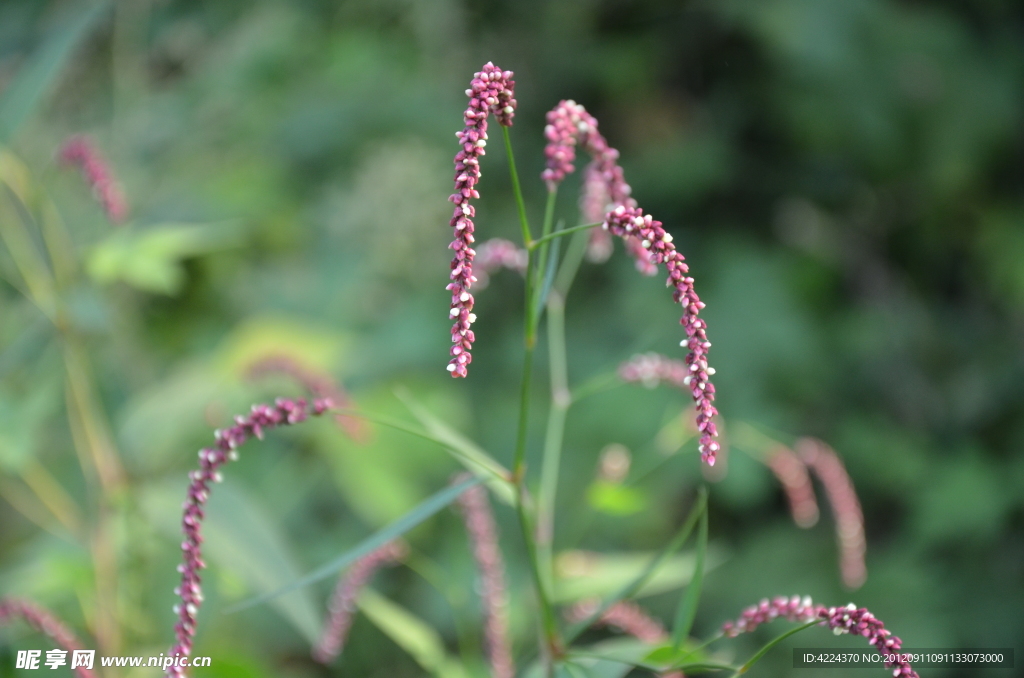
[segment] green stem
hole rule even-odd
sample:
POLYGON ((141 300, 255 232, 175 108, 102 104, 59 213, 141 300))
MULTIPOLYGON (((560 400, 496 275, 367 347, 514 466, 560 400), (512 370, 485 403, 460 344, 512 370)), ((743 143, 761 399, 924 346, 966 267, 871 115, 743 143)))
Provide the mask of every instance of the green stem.
POLYGON ((523 237, 524 245, 528 246, 533 241, 527 219, 525 205, 522 194, 511 145, 508 127, 501 125, 513 188, 515 198, 523 237))
MULTIPOLYGON (((537 293, 533 270, 537 262, 533 252, 529 250, 525 281, 526 285, 524 317, 525 351, 521 384, 519 417, 513 469, 513 478, 517 487, 516 498, 516 509, 522 535, 526 548, 532 577, 537 593, 541 619, 548 650, 544 655, 548 674, 553 674, 553 663, 562 653, 557 624, 551 602, 540 571, 532 525, 527 509, 527 494, 525 465, 530 387, 534 349, 536 342, 537 319, 533 311, 534 300, 537 293)), ((509 165, 509 169, 522 230, 524 245, 528 247, 532 240, 507 126, 502 129, 509 165)))
POLYGON ((551 231, 552 231, 554 211, 557 194, 557 188, 553 190, 549 190, 546 203, 541 237, 538 241, 526 244, 528 250, 534 250, 541 244, 537 269, 536 272, 537 279, 534 283, 535 287, 539 289, 546 271, 551 231))
POLYGON ((601 225, 600 221, 599 223, 583 224, 550 233, 546 233, 540 238, 527 244, 527 248, 531 250, 535 249, 540 246, 546 244, 550 241, 568 235, 591 229, 601 225))
POLYGON ((567 365, 564 326, 564 300, 559 290, 551 290, 547 304, 549 357, 551 386, 551 403, 544 446, 538 502, 537 546, 543 573, 550 587, 553 576, 552 551, 555 507, 561 454, 566 416, 572 401, 568 387, 567 365))

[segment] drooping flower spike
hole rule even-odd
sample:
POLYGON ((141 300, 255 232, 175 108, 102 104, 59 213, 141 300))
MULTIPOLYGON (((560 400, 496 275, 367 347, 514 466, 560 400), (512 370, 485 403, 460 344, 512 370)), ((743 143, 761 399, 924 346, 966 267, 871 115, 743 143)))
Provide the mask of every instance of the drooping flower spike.
POLYGON ((123 192, 106 162, 92 142, 84 136, 73 136, 65 142, 58 154, 60 162, 79 169, 110 221, 115 224, 121 224, 127 216, 128 206, 123 192))
MULTIPOLYGON (((28 600, 12 597, 0 598, 0 627, 18 618, 35 630, 47 636, 61 648, 73 656, 74 651, 83 649, 82 645, 72 631, 54 615, 44 608, 28 600)), ((78 678, 93 678, 93 672, 85 667, 79 666, 73 669, 78 678)), ((69 667, 72 659, 67 659, 69 667)))
POLYGON ((699 447, 703 461, 714 466, 716 452, 720 449, 715 423, 711 420, 717 412, 714 406, 714 387, 710 381, 706 354, 710 344, 706 335, 706 324, 697 315, 704 306, 694 290, 693 281, 683 257, 672 244, 672 237, 649 215, 645 215, 631 196, 631 190, 618 163, 619 152, 610 147, 598 131, 597 122, 583 107, 570 100, 565 100, 549 113, 545 134, 548 140, 545 150, 548 166, 541 175, 552 191, 574 169, 575 147, 580 144, 594 157, 583 186, 596 194, 585 198, 584 203, 590 210, 597 203, 597 195, 607 196, 609 210, 604 216, 602 228, 624 239, 628 248, 635 256, 638 267, 644 273, 653 274, 658 264, 664 264, 669 274, 668 284, 675 288, 674 299, 683 306, 684 314, 681 322, 689 339, 681 343, 690 350, 685 362, 691 371, 689 388, 697 406, 697 425, 701 436, 699 447))
MULTIPOLYGON (((631 196, 631 187, 625 182, 623 170, 618 163, 619 152, 610 146, 598 130, 597 120, 573 100, 563 100, 547 114, 545 133, 548 142, 545 148, 547 164, 542 176, 550 190, 554 190, 568 174, 573 172, 577 145, 587 151, 592 160, 585 170, 581 200, 581 210, 585 219, 592 222, 601 221, 608 211, 618 206, 636 207, 636 202, 631 196)), ((654 275, 658 270, 636 237, 624 237, 626 248, 636 262, 637 269, 646 276, 654 275)), ((611 254, 611 244, 607 234, 592 230, 588 250, 588 258, 594 261, 603 261, 611 254)))
POLYGON ((693 281, 683 257, 672 243, 672 236, 662 228, 662 224, 636 207, 630 208, 620 205, 608 213, 602 227, 621 237, 635 237, 640 239, 642 247, 649 252, 653 264, 664 264, 669 274, 667 285, 674 287, 673 299, 683 307, 684 313, 680 322, 684 327, 687 337, 680 345, 690 349, 685 361, 690 371, 689 389, 696 404, 698 431, 700 435, 699 449, 703 460, 710 465, 714 465, 716 452, 721 448, 717 440, 717 428, 713 418, 718 412, 714 405, 715 389, 709 378, 715 372, 707 363, 707 352, 711 345, 706 334, 706 323, 697 315, 704 306, 694 290, 693 281))
MULTIPOLYGON (((851 603, 846 606, 829 608, 813 604, 810 597, 793 596, 792 598, 778 597, 770 601, 766 599, 754 606, 747 608, 735 622, 726 622, 721 629, 726 637, 735 637, 744 632, 751 632, 761 624, 782 618, 792 622, 805 623, 820 619, 821 625, 830 627, 836 635, 848 633, 864 637, 883 655, 896 655, 902 646, 902 641, 885 628, 883 623, 872 615, 868 610, 851 603)), ((902 661, 885 661, 886 667, 892 669, 894 678, 919 678, 909 663, 902 661)))
MULTIPOLYGON (((514 678, 515 668, 509 637, 508 602, 503 560, 498 541, 497 528, 486 490, 478 484, 469 488, 460 495, 458 503, 467 531, 480 578, 480 593, 485 621, 484 627, 488 658, 491 666, 492 678, 514 678)), ((460 474, 453 479, 453 485, 467 480, 469 474, 460 474)))
POLYGON ((313 658, 320 663, 327 664, 334 660, 343 650, 356 610, 359 593, 381 567, 397 563, 407 556, 408 548, 402 541, 395 540, 372 552, 354 563, 339 579, 328 608, 328 615, 320 641, 312 652, 313 658))
POLYGON ((863 514, 854 486, 839 456, 824 442, 811 438, 804 438, 796 442, 795 448, 801 459, 817 475, 825 490, 834 518, 840 554, 840 572, 844 585, 850 589, 860 588, 867 576, 865 559, 866 543, 863 514))
MULTIPOLYGON (((205 515, 204 506, 209 498, 210 484, 222 481, 221 466, 238 458, 237 449, 251 437, 262 438, 265 431, 279 426, 294 425, 306 420, 309 415, 319 416, 332 407, 330 399, 316 399, 310 405, 303 399, 294 400, 278 399, 274 405, 259 404, 252 407, 248 415, 235 416, 235 426, 215 431, 216 446, 199 450, 199 469, 188 474, 191 481, 183 508, 182 530, 185 538, 181 545, 184 562, 177 567, 182 576, 181 583, 174 591, 182 600, 173 607, 178 619, 175 629, 177 642, 167 654, 187 656, 191 654, 199 609, 203 600, 200 571, 205 568, 201 547, 203 540, 201 524, 205 515)), ((166 669, 166 675, 180 678, 186 675, 185 667, 171 666, 166 669)))
POLYGON ((455 377, 465 377, 472 358, 470 353, 474 337, 471 326, 477 317, 472 312, 474 301, 470 290, 475 279, 473 275, 474 249, 474 225, 475 209, 469 201, 480 197, 476 187, 481 175, 479 158, 485 154, 489 115, 494 115, 499 124, 507 127, 512 125, 516 104, 512 71, 503 71, 489 62, 476 74, 466 92, 470 103, 464 114, 464 129, 456 134, 462 147, 455 157, 455 192, 449 199, 456 205, 450 224, 454 230, 454 239, 450 246, 455 252, 451 265, 450 284, 446 287, 452 294, 450 316, 453 320, 451 358, 447 370, 455 377))

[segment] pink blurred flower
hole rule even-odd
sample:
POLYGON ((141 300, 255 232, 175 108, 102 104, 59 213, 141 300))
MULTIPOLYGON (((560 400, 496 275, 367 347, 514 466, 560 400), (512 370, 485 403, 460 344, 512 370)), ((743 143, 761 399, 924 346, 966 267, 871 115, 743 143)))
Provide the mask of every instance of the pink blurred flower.
MULTIPOLYGON (((652 617, 637 604, 630 601, 621 601, 614 604, 595 621, 593 625, 604 625, 614 627, 646 644, 657 645, 668 641, 668 635, 662 624, 652 617)), ((569 608, 566 613, 567 620, 571 623, 579 623, 585 621, 598 610, 599 601, 595 599, 580 602, 569 608)), ((661 673, 662 678, 686 678, 681 671, 661 673)))
MULTIPOLYGON (((483 606, 488 655, 492 671, 492 678, 514 678, 515 668, 509 637, 508 603, 503 560, 498 541, 498 533, 486 490, 478 484, 461 493, 458 503, 466 526, 480 578, 481 601, 483 606)), ((468 478, 468 474, 461 474, 452 480, 458 484, 468 478)))
POLYGON ((723 634, 727 637, 737 637, 740 633, 751 632, 762 624, 782 618, 792 622, 804 623, 815 620, 825 608, 819 605, 814 605, 810 597, 794 596, 790 598, 778 597, 771 600, 764 599, 757 605, 746 608, 735 622, 726 622, 722 627, 723 634))
POLYGON ((469 290, 477 279, 473 277, 475 208, 469 202, 480 196, 475 187, 481 176, 479 158, 484 155, 487 142, 488 116, 493 114, 501 126, 511 126, 516 106, 512 71, 503 71, 488 61, 481 71, 476 73, 466 94, 469 98, 469 105, 464 114, 465 127, 457 136, 462 147, 455 157, 455 192, 449 198, 456 206, 450 224, 454 230, 455 238, 450 246, 455 252, 451 265, 451 283, 446 287, 452 294, 450 316, 453 320, 451 358, 447 369, 455 377, 467 377, 467 368, 472 359, 470 351, 475 338, 471 326, 477 317, 472 312, 474 300, 469 290))
MULTIPOLYGON (((581 199, 581 210, 585 218, 593 222, 601 221, 608 211, 618 206, 635 207, 637 202, 630 197, 631 187, 625 182, 622 168, 618 164, 619 152, 609 145, 599 131, 596 119, 580 105, 571 100, 562 100, 547 116, 548 123, 545 129, 547 166, 542 175, 550 191, 555 189, 564 178, 575 170, 574 164, 577 144, 585 149, 592 159, 585 171, 581 199)), ((629 236, 624 238, 627 250, 634 257, 638 270, 645 275, 654 275, 657 270, 637 238, 629 236)), ((588 247, 588 258, 593 261, 604 261, 611 252, 611 243, 607 235, 598 235, 598 231, 592 231, 588 247)))
MULTIPOLYGON (((279 399, 273 405, 255 404, 248 415, 235 417, 235 426, 215 431, 216 447, 199 450, 199 469, 189 473, 190 482, 184 508, 182 531, 186 537, 181 545, 184 562, 177 567, 182 576, 181 585, 174 590, 182 602, 173 607, 178 620, 175 628, 177 643, 169 650, 168 655, 180 654, 186 656, 191 654, 196 629, 197 615, 203 600, 200 571, 205 568, 201 547, 203 540, 201 524, 205 514, 203 506, 209 498, 210 483, 219 483, 222 479, 219 468, 229 461, 235 461, 238 456, 237 449, 253 436, 261 440, 265 431, 280 426, 299 424, 310 415, 319 416, 333 406, 329 399, 315 399, 310 407, 304 399, 295 400, 279 399)), ((172 666, 166 669, 166 675, 180 677, 187 675, 184 667, 172 666)))
POLYGON ((860 588, 867 576, 865 560, 866 544, 863 514, 854 486, 839 456, 824 442, 811 438, 803 438, 796 442, 796 449, 801 459, 820 479, 830 503, 835 522, 840 554, 840 569, 843 582, 850 589, 860 588))
MULTIPOLYGON (((44 608, 28 600, 14 597, 0 598, 0 626, 19 618, 33 629, 45 635, 70 654, 83 648, 76 636, 66 625, 50 612, 44 608)), ((91 670, 80 666, 73 669, 79 678, 93 678, 94 674, 91 670)), ((70 666, 70 658, 68 658, 68 666, 70 666)))
POLYGON ((106 162, 92 142, 84 136, 73 136, 66 141, 59 152, 59 158, 62 163, 79 169, 111 222, 115 224, 121 224, 127 216, 128 206, 122 190, 106 162))
POLYGON ((313 658, 319 663, 328 664, 343 651, 356 609, 359 593, 381 567, 397 563, 407 555, 408 549, 403 542, 395 540, 374 551, 352 564, 345 574, 339 579, 329 605, 328 618, 325 623, 323 633, 319 642, 312 652, 313 658))
POLYGON ((476 283, 478 289, 484 289, 489 283, 489 274, 501 268, 506 268, 523 274, 527 266, 528 253, 511 241, 499 238, 493 238, 484 242, 478 247, 476 252, 474 273, 478 279, 476 283))
POLYGON ((807 466, 803 462, 793 451, 782 445, 777 445, 769 451, 765 462, 775 475, 785 491, 793 519, 798 527, 809 528, 818 522, 819 510, 807 466))

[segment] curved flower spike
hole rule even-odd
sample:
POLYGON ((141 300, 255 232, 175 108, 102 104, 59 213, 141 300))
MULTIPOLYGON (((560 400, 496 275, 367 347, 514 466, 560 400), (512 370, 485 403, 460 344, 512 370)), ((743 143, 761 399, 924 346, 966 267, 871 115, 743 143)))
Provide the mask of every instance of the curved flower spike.
POLYGON ((820 479, 832 508, 840 554, 840 570, 843 582, 848 589, 860 588, 867 576, 865 560, 866 544, 863 514, 854 486, 839 456, 824 442, 811 438, 804 438, 797 441, 795 447, 802 460, 820 479))
POLYGON ((127 216, 128 206, 123 192, 106 162, 92 142, 84 136, 73 136, 65 142, 58 154, 59 159, 62 163, 79 168, 110 221, 115 224, 121 224, 127 216))
MULTIPOLYGON (((173 607, 178 620, 175 628, 177 641, 167 655, 191 655, 198 612, 203 600, 200 571, 206 567, 201 552, 202 543, 201 524, 205 515, 203 506, 209 498, 210 483, 220 483, 223 477, 218 468, 238 458, 237 449, 252 436, 261 439, 265 431, 279 426, 294 425, 306 420, 310 414, 318 417, 332 407, 330 399, 317 399, 310 405, 303 399, 294 400, 278 399, 274 405, 259 404, 253 405, 248 415, 235 417, 235 426, 215 432, 216 447, 199 450, 199 469, 189 473, 191 481, 183 508, 182 530, 185 536, 182 543, 183 563, 177 567, 182 576, 181 585, 174 590, 182 602, 173 607)), ((166 675, 180 678, 186 675, 184 667, 172 666, 166 669, 166 675)))
POLYGON ((329 615, 320 641, 311 654, 318 663, 327 664, 336 658, 342 652, 350 629, 357 604, 359 593, 381 567, 394 564, 406 557, 409 549, 402 541, 396 540, 388 543, 355 562, 338 581, 329 606, 329 615))
MULTIPOLYGON (((885 628, 883 623, 864 608, 857 608, 853 602, 844 607, 826 607, 813 604, 810 597, 793 596, 792 598, 778 597, 772 600, 764 599, 757 605, 747 608, 735 622, 726 622, 721 629, 726 637, 735 637, 744 632, 751 632, 761 624, 781 618, 794 622, 805 623, 820 619, 822 625, 827 625, 837 635, 848 633, 865 637, 881 654, 891 656, 899 651, 902 646, 902 641, 885 628)), ((907 661, 885 661, 886 667, 892 669, 894 678, 920 678, 907 661)))
POLYGON ((647 215, 638 207, 630 208, 620 205, 606 215, 603 228, 618 236, 639 238, 644 249, 648 251, 654 264, 664 264, 669 273, 667 285, 674 287, 673 299, 682 305, 684 312, 680 322, 684 326, 688 339, 680 343, 689 349, 685 362, 690 371, 688 387, 696 404, 698 431, 701 435, 699 449, 703 460, 713 467, 720 445, 715 439, 718 434, 713 418, 718 413, 714 405, 715 389, 709 378, 715 371, 707 364, 707 351, 711 345, 707 338, 705 322, 697 316, 704 306, 694 290, 693 278, 688 275, 688 265, 672 243, 672 236, 663 229, 660 222, 647 215))
MULTIPOLYGON (((74 651, 82 649, 82 645, 72 631, 54 615, 44 608, 28 600, 12 597, 0 598, 0 625, 19 618, 32 628, 53 640, 59 647, 73 655, 74 651)), ((93 678, 94 674, 90 669, 79 666, 74 669, 75 674, 80 678, 93 678)))
POLYGON ((475 187, 481 176, 479 158, 484 155, 487 142, 488 116, 493 114, 500 124, 507 127, 512 125, 516 104, 512 71, 503 71, 488 61, 481 71, 476 73, 466 93, 470 103, 464 114, 465 128, 456 134, 462 147, 455 157, 455 193, 448 199, 456 205, 450 224, 454 230, 454 239, 450 246, 455 252, 451 265, 450 284, 446 287, 452 294, 450 316, 453 320, 451 358, 447 368, 453 377, 465 377, 472 358, 470 351, 475 338, 471 326, 477 317, 472 312, 474 301, 470 289, 476 280, 473 274, 475 209, 469 201, 480 196, 475 187))
POLYGON ((819 510, 807 466, 792 450, 782 445, 777 445, 768 451, 765 462, 781 484, 787 497, 792 517, 797 527, 808 528, 816 524, 819 518, 819 510))

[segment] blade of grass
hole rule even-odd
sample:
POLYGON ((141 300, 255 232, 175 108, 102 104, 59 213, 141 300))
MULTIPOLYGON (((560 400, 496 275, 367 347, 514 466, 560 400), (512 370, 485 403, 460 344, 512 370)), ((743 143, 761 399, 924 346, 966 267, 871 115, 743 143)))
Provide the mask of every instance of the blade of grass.
POLYGON ((614 594, 603 601, 596 611, 583 621, 568 630, 564 640, 568 644, 590 626, 617 602, 635 595, 662 564, 686 542, 692 532, 697 520, 706 512, 707 494, 706 488, 700 487, 697 500, 685 522, 666 546, 654 557, 646 568, 631 582, 627 584, 614 594))
POLYGON ((678 606, 673 629, 673 647, 678 650, 684 641, 688 638, 696 613, 702 586, 708 539, 708 514, 705 510, 701 516, 696 555, 696 561, 694 574, 678 606))
POLYGON ((343 569, 359 559, 409 531, 453 502, 466 490, 482 482, 482 477, 474 477, 448 487, 434 494, 402 517, 365 539, 356 546, 340 556, 290 584, 265 594, 241 602, 225 610, 225 614, 237 612, 264 603, 281 595, 324 579, 343 569))
POLYGON ((447 425, 414 399, 406 389, 396 389, 396 396, 403 402, 413 415, 426 429, 431 436, 451 451, 467 469, 475 474, 484 474, 500 482, 489 482, 488 486, 497 497, 510 506, 514 503, 515 495, 514 486, 511 482, 511 473, 473 442, 447 425))

